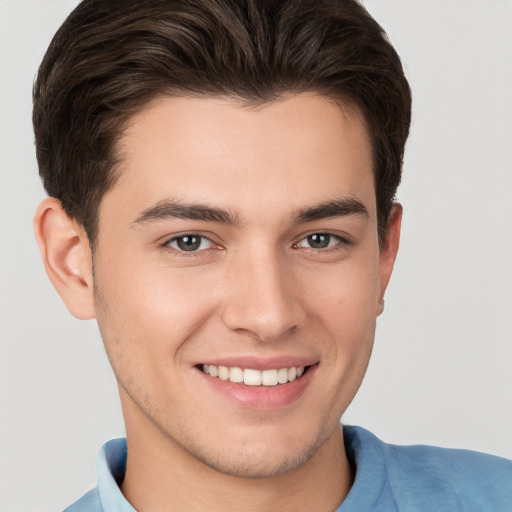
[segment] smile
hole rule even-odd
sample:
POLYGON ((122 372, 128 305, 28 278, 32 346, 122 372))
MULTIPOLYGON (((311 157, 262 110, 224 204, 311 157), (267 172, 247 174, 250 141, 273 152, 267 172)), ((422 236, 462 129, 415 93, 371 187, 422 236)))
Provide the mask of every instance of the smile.
POLYGON ((204 364, 201 368, 204 373, 224 381, 228 380, 233 383, 243 384, 247 386, 265 386, 270 387, 291 382, 302 376, 307 368, 303 366, 274 369, 261 370, 246 368, 209 365, 204 364))

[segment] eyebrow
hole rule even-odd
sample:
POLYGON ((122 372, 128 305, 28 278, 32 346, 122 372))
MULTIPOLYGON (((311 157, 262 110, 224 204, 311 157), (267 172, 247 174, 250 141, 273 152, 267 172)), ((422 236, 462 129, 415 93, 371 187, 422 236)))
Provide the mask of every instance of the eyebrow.
POLYGON ((196 220, 237 226, 241 225, 241 219, 235 214, 233 214, 226 210, 198 203, 186 203, 170 199, 166 199, 159 202, 155 205, 143 211, 139 217, 132 224, 137 224, 146 223, 152 221, 158 221, 172 219, 196 220))
POLYGON ((345 198, 337 200, 325 202, 311 207, 302 209, 297 212, 292 219, 292 224, 298 224, 310 222, 329 218, 350 216, 353 215, 362 215, 369 218, 368 210, 362 202, 356 199, 350 198, 345 198))
MULTIPOLYGON (((146 209, 134 220, 132 224, 141 224, 154 221, 161 221, 171 219, 177 219, 194 220, 224 224, 236 227, 241 226, 242 222, 239 216, 227 210, 198 203, 186 203, 171 199, 165 199, 146 209)), ((338 199, 340 200, 329 201, 298 210, 292 217, 291 224, 300 224, 328 218, 341 217, 353 215, 360 215, 369 216, 367 208, 359 200, 351 198, 338 199)))

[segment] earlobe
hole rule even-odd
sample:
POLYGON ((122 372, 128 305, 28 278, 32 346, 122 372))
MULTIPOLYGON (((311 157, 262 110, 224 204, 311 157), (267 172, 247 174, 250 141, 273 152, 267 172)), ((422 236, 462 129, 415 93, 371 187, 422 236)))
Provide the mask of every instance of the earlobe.
POLYGON ((402 215, 403 209, 399 203, 394 203, 391 212, 386 237, 380 250, 379 268, 380 278, 380 301, 379 299, 377 314, 380 315, 384 309, 384 295, 388 285, 393 269, 399 247, 401 227, 402 215))
POLYGON ((39 205, 34 218, 34 230, 47 274, 56 290, 60 295, 69 311, 76 317, 80 319, 89 319, 95 317, 92 269, 92 257, 87 237, 77 222, 68 217, 58 200, 54 198, 47 198, 39 205))
POLYGON ((385 306, 385 301, 384 297, 381 297, 378 302, 377 315, 378 316, 379 316, 383 313, 385 306))

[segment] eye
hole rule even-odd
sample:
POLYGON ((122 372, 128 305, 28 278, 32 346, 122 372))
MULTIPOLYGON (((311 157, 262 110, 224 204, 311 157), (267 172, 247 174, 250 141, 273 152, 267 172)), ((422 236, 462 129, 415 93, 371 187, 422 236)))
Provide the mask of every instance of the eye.
POLYGON ((296 246, 299 247, 314 249, 326 249, 338 245, 342 240, 341 238, 335 235, 327 233, 315 233, 306 237, 297 243, 296 246))
POLYGON ((196 252, 209 249, 214 246, 213 242, 209 239, 207 237, 195 234, 186 234, 174 237, 165 244, 165 246, 170 247, 178 251, 189 252, 196 252))

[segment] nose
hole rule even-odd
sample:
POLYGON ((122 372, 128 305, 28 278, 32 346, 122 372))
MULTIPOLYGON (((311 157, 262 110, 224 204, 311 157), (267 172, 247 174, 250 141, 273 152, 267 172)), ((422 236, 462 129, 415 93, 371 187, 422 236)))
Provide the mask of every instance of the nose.
POLYGON ((273 254, 264 255, 260 253, 246 256, 231 265, 225 283, 226 288, 225 301, 222 313, 224 323, 229 329, 247 333, 262 341, 270 341, 277 340, 298 327, 304 322, 305 312, 300 299, 300 283, 293 278, 292 270, 287 265, 286 258, 273 254))

